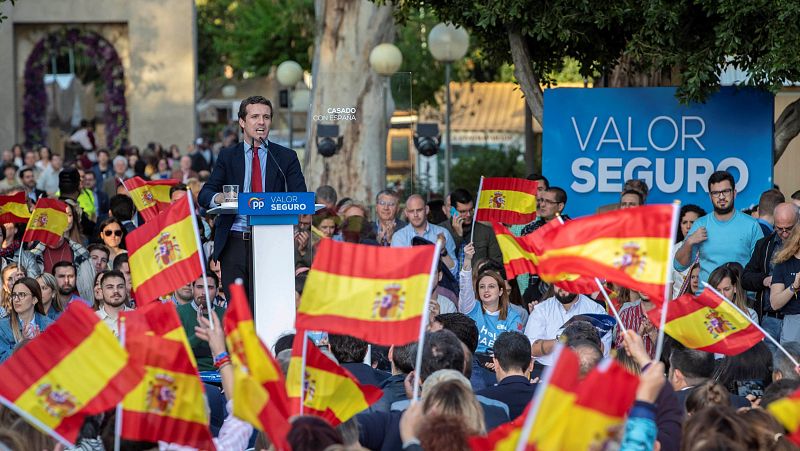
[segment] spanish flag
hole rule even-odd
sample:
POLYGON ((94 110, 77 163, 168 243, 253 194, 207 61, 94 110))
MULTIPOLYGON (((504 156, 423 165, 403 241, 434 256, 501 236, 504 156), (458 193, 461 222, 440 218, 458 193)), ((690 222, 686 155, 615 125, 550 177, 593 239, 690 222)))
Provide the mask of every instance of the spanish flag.
POLYGON ((123 181, 123 183, 140 214, 148 222, 156 218, 159 212, 163 211, 170 205, 171 201, 169 192, 171 187, 177 184, 178 180, 172 179, 153 181, 147 181, 137 176, 123 181))
MULTIPOLYGON (((735 355, 740 354, 765 338, 764 334, 732 306, 709 289, 705 289, 697 296, 687 293, 669 302, 665 327, 665 332, 688 348, 727 355, 735 355)), ((660 324, 661 308, 656 308, 646 313, 654 324, 660 324)))
POLYGON ((291 411, 284 378, 280 368, 273 357, 256 334, 253 320, 244 290, 243 285, 237 283, 230 286, 231 300, 224 319, 224 323, 227 345, 231 357, 234 373, 234 390, 233 397, 234 415, 266 433, 272 443, 280 450, 290 449, 286 438, 291 426, 288 422, 291 411))
POLYGON ((132 280, 136 297, 146 302, 178 288, 196 279, 202 272, 196 225, 191 196, 186 197, 171 205, 153 220, 139 227, 126 237, 132 280))
POLYGON ((322 353, 311 340, 304 340, 304 330, 298 330, 294 340, 291 358, 287 376, 287 390, 294 415, 300 413, 300 397, 303 393, 303 414, 319 416, 327 421, 334 427, 346 421, 378 401, 383 393, 381 389, 370 385, 362 385, 346 370, 322 353), (306 345, 306 353, 305 372, 303 372, 303 351, 304 341, 306 345))
POLYGON ((25 192, 21 191, 14 194, 0 196, 0 224, 9 223, 27 223, 31 215, 27 203, 25 192))
POLYGON ((173 304, 154 301, 132 311, 121 312, 120 316, 125 322, 126 337, 142 335, 155 336, 180 343, 183 345, 194 367, 197 368, 197 364, 186 334, 176 310, 173 304))
POLYGON ((796 445, 800 447, 800 388, 789 396, 773 402, 766 408, 769 412, 788 432, 787 438, 796 445))
MULTIPOLYGON (((503 258, 503 263, 508 277, 512 278, 526 274, 539 274, 542 270, 537 266, 538 260, 537 254, 543 253, 542 246, 537 244, 538 238, 554 222, 552 221, 540 229, 528 235, 521 237, 515 237, 504 225, 497 223, 492 223, 503 258)), ((588 294, 597 291, 595 283, 591 278, 565 273, 559 273, 547 278, 554 284, 572 293, 588 294)))
POLYGON ((541 383, 533 399, 523 414, 510 424, 496 429, 485 437, 475 437, 470 439, 471 448, 476 451, 492 450, 516 450, 519 440, 525 440, 525 450, 550 451, 586 448, 570 448, 562 446, 565 434, 573 421, 571 415, 576 401, 579 379, 579 361, 577 355, 564 345, 558 344, 553 352, 557 362, 546 370, 541 383))
POLYGON ((538 182, 514 178, 482 178, 475 213, 477 221, 501 222, 508 224, 526 224, 536 219, 538 182))
POLYGON ((209 415, 207 411, 203 385, 195 366, 181 343, 153 335, 137 335, 128 337, 126 333, 126 346, 134 364, 144 367, 146 375, 137 386, 126 395, 122 403, 122 437, 132 440, 143 441, 162 441, 207 450, 215 449, 209 427, 209 415))
POLYGON ((400 345, 417 340, 431 282, 438 260, 434 246, 418 246, 402 248, 382 247, 326 240, 322 240, 308 277, 297 313, 296 324, 297 329, 320 330, 359 337, 369 342, 384 345, 400 345))
POLYGON ((20 415, 27 421, 53 436, 65 444, 72 444, 77 438, 86 416, 94 415, 111 409, 138 384, 142 377, 141 369, 130 363, 128 354, 119 343, 110 329, 84 303, 76 302, 70 304, 58 320, 41 334, 15 352, 0 368, 0 402, 20 415))
POLYGON ((41 198, 37 202, 28 222, 22 241, 27 242, 39 241, 52 246, 56 245, 62 237, 68 226, 67 204, 58 200, 45 198, 41 198))
POLYGON ((634 402, 639 379, 613 360, 607 359, 594 368, 579 385, 576 390, 577 396, 573 407, 568 415, 567 427, 561 449, 576 450, 593 449, 609 438, 609 434, 611 429, 624 423, 625 418, 634 402), (613 390, 608 389, 613 386, 613 390))
POLYGON ((575 219, 557 227, 548 227, 537 237, 544 246, 537 265, 541 278, 547 282, 557 282, 566 275, 574 274, 592 279, 597 277, 646 294, 656 303, 664 299, 664 290, 671 267, 671 249, 677 221, 678 205, 643 206, 575 219))

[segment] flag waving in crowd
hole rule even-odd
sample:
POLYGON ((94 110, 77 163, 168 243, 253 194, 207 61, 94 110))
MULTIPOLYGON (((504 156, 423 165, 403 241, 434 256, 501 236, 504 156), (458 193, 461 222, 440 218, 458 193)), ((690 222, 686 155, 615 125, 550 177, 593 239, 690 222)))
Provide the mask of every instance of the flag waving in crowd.
POLYGON ((131 363, 128 354, 119 343, 111 330, 90 309, 79 301, 70 305, 57 321, 29 343, 14 353, 0 368, 0 377, 4 382, 0 386, 0 402, 43 430, 58 438, 64 444, 74 444, 86 416, 101 413, 112 408, 140 382, 142 375, 141 369, 131 363))
POLYGON ((146 181, 137 176, 123 181, 124 186, 128 191, 133 202, 136 208, 145 220, 149 222, 157 217, 159 213, 169 207, 170 203, 170 188, 179 182, 173 179, 146 181))
POLYGON ((403 248, 391 248, 322 240, 307 280, 297 313, 296 325, 298 329, 319 330, 356 336, 370 342, 383 345, 406 344, 417 339, 433 281, 437 262, 435 246, 419 246, 403 248))
POLYGON ((129 253, 131 276, 137 298, 147 302, 172 291, 196 279, 202 272, 201 254, 198 246, 196 218, 194 214, 191 196, 187 195, 172 205, 153 220, 141 226, 127 236, 126 241, 129 253))
POLYGON ((288 420, 291 411, 284 378, 279 366, 257 335, 244 290, 243 285, 237 283, 230 286, 231 299, 224 320, 227 345, 234 370, 234 415, 266 433, 278 449, 289 449, 285 442, 285 438, 290 428, 288 420))
POLYGON ((51 246, 55 246, 59 241, 69 226, 69 222, 75 219, 68 216, 68 206, 63 202, 53 199, 42 198, 38 200, 34 209, 31 215, 24 235, 22 241, 27 242, 39 241, 51 246))
POLYGON ((0 224, 9 223, 27 223, 31 215, 27 205, 25 192, 21 191, 11 195, 0 195, 0 224))
POLYGON ((515 178, 486 178, 482 177, 475 212, 475 220, 480 221, 500 222, 508 224, 526 224, 536 219, 538 182, 515 178))

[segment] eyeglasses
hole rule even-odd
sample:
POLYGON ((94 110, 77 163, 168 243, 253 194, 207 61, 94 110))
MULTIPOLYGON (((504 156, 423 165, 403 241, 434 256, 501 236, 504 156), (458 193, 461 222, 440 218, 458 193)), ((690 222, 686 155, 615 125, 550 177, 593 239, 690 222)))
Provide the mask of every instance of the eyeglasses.
POLYGON ((793 226, 787 227, 782 227, 774 226, 775 231, 779 233, 783 233, 786 234, 791 233, 791 232, 794 228, 794 224, 793 226))
POLYGON ((388 201, 380 200, 376 203, 380 206, 384 206, 393 207, 397 205, 397 202, 392 201, 388 201))
POLYGON ((542 198, 537 201, 543 204, 552 205, 556 205, 561 203, 563 203, 558 201, 542 198))
POLYGON ((728 189, 717 191, 710 191, 709 193, 712 197, 717 198, 726 197, 732 194, 733 190, 734 189, 728 189))
POLYGON ((23 300, 29 296, 33 296, 32 295, 31 293, 18 292, 14 292, 10 294, 10 300, 14 301, 14 300, 18 299, 23 300))
POLYGON ((112 234, 117 237, 121 237, 123 232, 121 231, 123 230, 104 230, 103 232, 105 236, 110 237, 112 234))

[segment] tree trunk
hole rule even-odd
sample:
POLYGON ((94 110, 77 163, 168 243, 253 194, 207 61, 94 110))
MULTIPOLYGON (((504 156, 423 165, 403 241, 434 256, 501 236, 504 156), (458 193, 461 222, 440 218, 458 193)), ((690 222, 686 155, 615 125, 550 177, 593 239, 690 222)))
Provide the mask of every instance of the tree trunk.
POLYGON ((788 145, 800 132, 800 99, 798 99, 788 105, 783 111, 777 120, 774 125, 773 152, 773 165, 777 163, 785 151, 788 145))
POLYGON ((517 30, 509 30, 508 35, 513 65, 514 63, 514 74, 518 82, 533 116, 541 124, 543 124, 543 93, 538 80, 533 71, 531 64, 531 54, 524 38, 517 30))
POLYGON ((384 83, 380 76, 371 69, 368 55, 377 44, 394 41, 393 9, 389 6, 379 6, 367 0, 315 0, 316 26, 315 48, 312 69, 313 82, 311 108, 308 115, 306 152, 304 173, 310 190, 322 185, 332 185, 342 197, 350 197, 368 203, 386 184, 378 178, 381 159, 379 152, 385 152, 388 129, 387 119, 391 117, 391 99, 384 100, 384 83), (316 149, 317 125, 321 124, 338 124, 343 144, 333 157, 323 158, 316 149), (355 109, 354 118, 332 118, 328 110, 336 108, 355 109))

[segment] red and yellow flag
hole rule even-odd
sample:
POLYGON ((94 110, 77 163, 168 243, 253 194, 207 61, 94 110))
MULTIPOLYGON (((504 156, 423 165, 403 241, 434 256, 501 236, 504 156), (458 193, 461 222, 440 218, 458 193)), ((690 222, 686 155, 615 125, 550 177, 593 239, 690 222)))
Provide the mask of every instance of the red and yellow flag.
POLYGON ((126 336, 148 335, 161 337, 179 343, 183 345, 195 369, 197 364, 186 334, 175 307, 172 303, 165 303, 154 301, 132 311, 121 312, 120 317, 124 319, 126 336))
MULTIPOLYGON (((700 295, 685 294, 669 302, 665 327, 665 332, 688 348, 727 355, 736 355, 747 350, 765 338, 764 334, 732 306, 709 289, 705 289, 700 295)), ((661 308, 654 308, 646 313, 654 324, 660 324, 661 308)))
POLYGON ((41 198, 37 202, 28 222, 22 241, 27 242, 39 241, 51 246, 55 246, 62 237, 68 226, 67 204, 58 200, 45 198, 41 198))
POLYGON ((478 201, 475 207, 476 221, 500 222, 508 224, 526 224, 536 219, 538 182, 515 178, 482 178, 478 201))
POLYGON ((577 355, 568 348, 559 344, 554 351, 556 359, 554 365, 546 370, 543 380, 533 399, 522 415, 508 425, 496 429, 485 437, 474 437, 469 440, 474 451, 493 450, 516 450, 519 440, 526 440, 526 451, 561 451, 569 448, 562 446, 565 434, 572 420, 570 415, 576 401, 579 379, 579 361, 577 355), (525 427, 530 425, 530 434, 523 438, 525 427))
POLYGON ((303 353, 304 331, 298 329, 294 340, 286 384, 293 414, 300 414, 300 394, 303 393, 303 414, 319 416, 334 426, 346 421, 378 401, 383 393, 381 389, 370 385, 362 385, 346 370, 322 353, 311 340, 306 340, 306 357, 305 370, 303 374, 303 353))
POLYGON ((126 237, 132 280, 137 300, 148 301, 170 292, 196 279, 202 272, 196 225, 191 196, 187 196, 170 206, 153 220, 139 227, 126 237))
POLYGON ((128 354, 119 343, 110 328, 105 325, 89 307, 82 303, 76 302, 70 304, 60 318, 40 335, 15 352, 0 368, 0 402, 24 417, 27 421, 66 443, 74 443, 86 417, 112 409, 142 378, 141 368, 130 363, 128 354))
POLYGON ((593 449, 609 438, 612 428, 623 424, 626 417, 635 400, 636 391, 640 379, 612 360, 605 360, 595 367, 579 385, 577 389, 577 395, 574 406, 568 416, 568 425, 561 448, 569 450, 574 449, 593 449), (613 386, 613 390, 608 389, 613 386))
POLYGON ((573 274, 590 278, 598 277, 628 288, 646 293, 650 299, 660 304, 664 297, 664 289, 671 266, 672 257, 670 253, 678 209, 677 205, 650 205, 579 218, 555 227, 548 227, 536 236, 543 248, 537 265, 541 278, 547 282, 557 282, 565 275, 573 274))
MULTIPOLYGON (((512 278, 525 274, 540 274, 541 270, 537 265, 538 261, 538 253, 542 253, 542 246, 537 243, 539 235, 553 224, 553 221, 531 234, 521 237, 515 237, 504 225, 497 223, 492 224, 503 257, 503 261, 507 276, 512 278)), ((588 294, 597 291, 597 286, 591 278, 583 277, 574 274, 560 273, 547 278, 553 284, 572 293, 588 294)))
POLYGON ((256 334, 253 320, 242 284, 230 284, 231 299, 224 320, 227 345, 232 362, 234 373, 233 413, 236 417, 248 422, 258 429, 264 431, 278 450, 288 450, 289 446, 286 438, 291 426, 288 421, 291 411, 284 378, 280 368, 273 357, 256 334))
POLYGON ((359 337, 369 342, 384 345, 400 345, 417 340, 434 265, 438 260, 434 246, 418 246, 402 248, 383 247, 324 240, 320 244, 306 283, 296 318, 296 329, 319 330, 359 337))
POLYGON ((171 201, 169 192, 171 187, 177 184, 179 180, 171 179, 152 181, 147 181, 137 176, 123 181, 124 186, 128 191, 137 209, 145 221, 150 221, 156 218, 159 212, 163 211, 170 205, 171 201))
POLYGON ((773 402, 768 405, 767 410, 788 432, 787 437, 795 445, 800 446, 800 388, 789 396, 773 402))
POLYGON ((154 335, 138 335, 130 336, 126 335, 126 347, 131 356, 131 360, 145 369, 145 376, 137 386, 126 395, 122 403, 122 437, 132 440, 143 441, 161 441, 194 447, 198 449, 211 450, 215 448, 209 428, 209 414, 206 407, 203 384, 196 369, 182 344, 178 342, 154 335))
POLYGON ((14 194, 0 196, 0 224, 9 223, 25 223, 29 221, 31 214, 28 208, 25 192, 21 191, 14 194))

